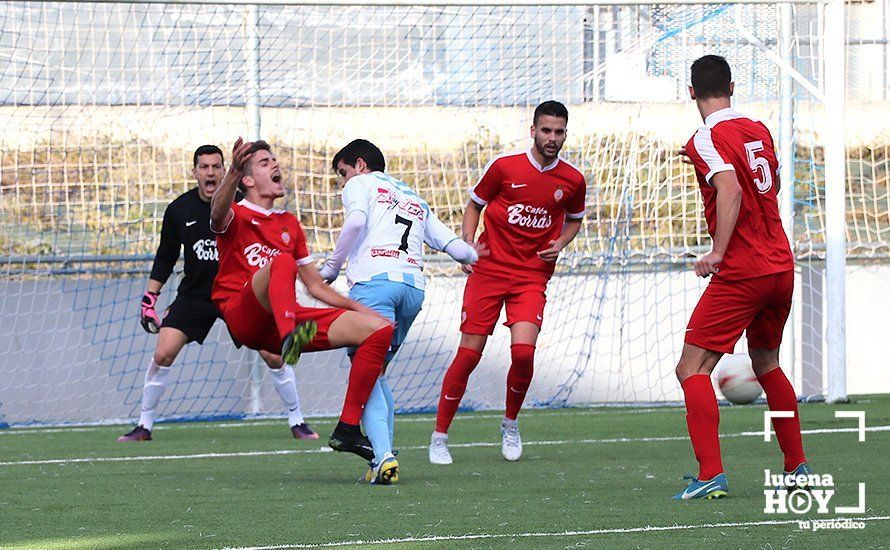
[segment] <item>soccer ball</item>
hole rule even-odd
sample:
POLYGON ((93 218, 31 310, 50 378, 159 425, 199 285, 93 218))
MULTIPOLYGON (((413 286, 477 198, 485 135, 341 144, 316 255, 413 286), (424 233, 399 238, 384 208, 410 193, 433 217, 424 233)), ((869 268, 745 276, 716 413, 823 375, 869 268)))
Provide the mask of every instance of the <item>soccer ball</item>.
POLYGON ((717 381, 719 389, 727 400, 736 404, 749 404, 759 397, 764 392, 753 371, 748 354, 732 354, 723 357, 717 366, 717 381))

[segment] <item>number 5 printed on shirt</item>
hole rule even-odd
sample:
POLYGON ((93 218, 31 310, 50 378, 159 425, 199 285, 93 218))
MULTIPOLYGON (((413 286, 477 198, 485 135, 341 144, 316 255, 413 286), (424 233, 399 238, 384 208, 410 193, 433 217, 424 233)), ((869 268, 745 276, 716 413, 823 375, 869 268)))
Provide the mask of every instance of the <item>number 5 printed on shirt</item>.
POLYGON ((760 194, 764 194, 770 190, 773 185, 773 181, 768 162, 766 158, 762 156, 758 157, 756 154, 763 151, 764 147, 762 141, 758 140, 756 141, 748 142, 744 144, 746 150, 748 162, 751 169, 754 174, 754 181, 760 194))

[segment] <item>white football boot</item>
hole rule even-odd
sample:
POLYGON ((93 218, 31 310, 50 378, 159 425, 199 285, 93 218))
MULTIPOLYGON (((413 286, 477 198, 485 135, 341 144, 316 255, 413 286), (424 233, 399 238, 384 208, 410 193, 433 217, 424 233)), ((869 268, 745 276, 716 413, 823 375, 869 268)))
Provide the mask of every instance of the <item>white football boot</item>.
POLYGON ((517 422, 505 420, 501 425, 502 443, 502 454, 505 459, 509 461, 518 461, 522 454, 522 444, 517 422))
POLYGON ((430 442, 429 451, 429 461, 431 464, 446 465, 450 465, 453 461, 447 446, 448 440, 447 434, 441 434, 437 432, 433 432, 430 442))

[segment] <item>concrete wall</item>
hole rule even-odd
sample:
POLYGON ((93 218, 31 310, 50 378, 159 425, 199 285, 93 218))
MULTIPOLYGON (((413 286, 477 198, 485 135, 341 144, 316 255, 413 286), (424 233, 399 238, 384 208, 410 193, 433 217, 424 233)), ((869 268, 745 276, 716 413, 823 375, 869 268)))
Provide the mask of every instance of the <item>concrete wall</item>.
MULTIPOLYGON (((156 338, 144 333, 138 323, 138 300, 144 285, 143 279, 15 281, 0 283, 0 423, 12 424, 108 421, 132 418, 138 411, 143 376, 156 338)), ((681 398, 673 373, 687 319, 704 285, 687 272, 612 273, 601 277, 596 273, 555 277, 550 284, 543 332, 539 342, 534 381, 528 403, 582 405, 587 403, 673 401, 681 398)), ((163 417, 192 417, 252 413, 278 413, 281 407, 268 381, 261 381, 252 397, 251 371, 258 363, 255 353, 234 348, 220 321, 203 346, 189 345, 177 361, 173 381, 160 407, 163 417)), ((457 346, 463 278, 433 277, 424 308, 389 372, 399 408, 410 410, 434 408, 441 380, 457 346)), ((847 280, 848 390, 850 394, 890 392, 890 360, 883 345, 890 322, 890 266, 850 266, 847 280)), ((296 369, 305 410, 311 414, 333 414, 340 411, 349 367, 342 350, 305 355, 296 369)), ((509 332, 498 326, 472 379, 463 405, 479 408, 503 407, 505 373, 509 364, 509 332)), ((824 361, 825 354, 803 349, 820 340, 821 328, 801 324, 807 311, 817 310, 821 304, 812 303, 796 309, 796 366, 792 372, 800 391, 803 361, 824 361)), ((736 350, 744 351, 744 339, 736 350)))

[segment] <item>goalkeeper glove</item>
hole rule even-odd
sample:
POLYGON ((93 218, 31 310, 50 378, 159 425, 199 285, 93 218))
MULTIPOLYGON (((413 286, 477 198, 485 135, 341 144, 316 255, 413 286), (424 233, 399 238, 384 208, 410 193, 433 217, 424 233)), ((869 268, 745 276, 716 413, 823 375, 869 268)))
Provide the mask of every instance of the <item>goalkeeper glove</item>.
POLYGON ((155 307, 159 293, 148 291, 143 295, 141 302, 141 311, 140 322, 145 331, 151 334, 156 334, 158 333, 162 323, 155 310, 155 307))

